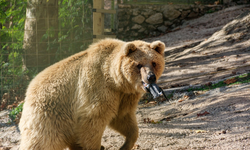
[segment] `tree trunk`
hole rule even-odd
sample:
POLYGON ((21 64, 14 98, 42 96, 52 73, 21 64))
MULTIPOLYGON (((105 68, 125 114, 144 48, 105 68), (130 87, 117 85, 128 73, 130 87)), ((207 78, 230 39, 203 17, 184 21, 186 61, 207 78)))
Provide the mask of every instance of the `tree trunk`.
POLYGON ((29 0, 27 5, 26 12, 25 28, 24 35, 23 46, 24 50, 24 54, 23 59, 24 67, 29 69, 36 68, 38 72, 39 72, 54 62, 55 54, 57 49, 56 46, 52 47, 50 46, 56 44, 51 41, 56 41, 58 34, 58 0, 29 0))

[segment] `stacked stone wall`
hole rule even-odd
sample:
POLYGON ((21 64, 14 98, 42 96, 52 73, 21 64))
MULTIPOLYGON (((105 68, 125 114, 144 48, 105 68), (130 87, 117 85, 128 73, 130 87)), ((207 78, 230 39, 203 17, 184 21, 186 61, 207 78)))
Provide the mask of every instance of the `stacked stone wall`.
POLYGON ((119 4, 118 7, 118 13, 117 15, 118 25, 117 37, 126 41, 145 38, 150 37, 158 36, 165 33, 170 32, 177 27, 183 24, 187 20, 191 19, 196 18, 205 14, 220 10, 224 7, 217 5, 208 5, 210 6, 202 5, 129 5, 119 4))

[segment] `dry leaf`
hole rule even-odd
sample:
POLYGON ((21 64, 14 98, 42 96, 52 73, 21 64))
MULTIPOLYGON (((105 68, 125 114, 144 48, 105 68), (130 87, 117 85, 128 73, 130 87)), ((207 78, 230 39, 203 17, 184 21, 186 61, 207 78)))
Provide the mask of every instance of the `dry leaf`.
POLYGON ((184 101, 185 100, 181 99, 179 100, 177 101, 180 102, 184 101))
POLYGON ((234 78, 231 79, 228 79, 223 82, 227 84, 229 84, 234 83, 238 80, 234 78))
POLYGON ((197 117, 204 116, 211 113, 208 112, 206 111, 203 113, 197 114, 197 117))

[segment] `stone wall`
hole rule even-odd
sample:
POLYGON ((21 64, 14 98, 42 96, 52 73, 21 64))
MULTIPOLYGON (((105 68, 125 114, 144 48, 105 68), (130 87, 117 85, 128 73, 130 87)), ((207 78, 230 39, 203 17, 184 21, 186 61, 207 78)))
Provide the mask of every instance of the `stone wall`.
POLYGON ((158 36, 165 33, 170 32, 184 22, 189 19, 196 18, 205 14, 206 13, 210 13, 222 9, 222 6, 218 5, 211 6, 199 5, 129 5, 120 4, 118 7, 118 12, 117 16, 118 24, 117 38, 127 41, 149 37, 158 36))

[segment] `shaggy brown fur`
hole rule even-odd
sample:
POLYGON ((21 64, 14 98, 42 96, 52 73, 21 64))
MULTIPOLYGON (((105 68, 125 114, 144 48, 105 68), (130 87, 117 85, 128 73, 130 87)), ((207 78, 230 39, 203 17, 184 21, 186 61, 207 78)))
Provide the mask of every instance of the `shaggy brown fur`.
POLYGON ((75 149, 100 150, 101 146, 101 138, 106 126, 109 126, 126 137, 126 141, 121 148, 123 150, 128 150, 132 148, 138 137, 138 129, 135 114, 137 104, 139 99, 145 91, 143 87, 143 82, 147 82, 145 76, 150 72, 155 74, 157 80, 160 77, 164 69, 164 53, 165 45, 161 42, 157 41, 152 43, 148 43, 141 41, 125 42, 114 39, 106 39, 92 45, 85 51, 78 53, 63 60, 47 68, 36 76, 31 82, 27 90, 23 111, 19 126, 22 134, 20 150, 61 150, 66 148, 75 149))

